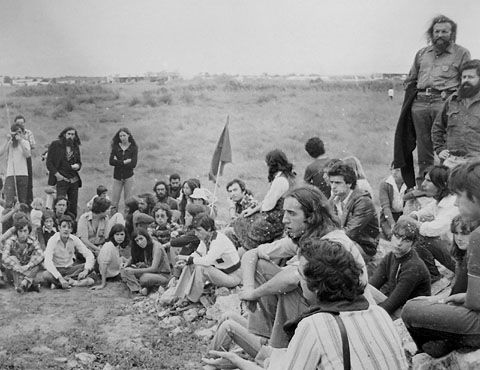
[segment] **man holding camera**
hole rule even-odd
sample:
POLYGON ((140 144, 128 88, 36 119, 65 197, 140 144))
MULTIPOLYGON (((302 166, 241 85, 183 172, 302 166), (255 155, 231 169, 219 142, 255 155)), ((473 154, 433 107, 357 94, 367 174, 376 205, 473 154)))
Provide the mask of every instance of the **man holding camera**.
POLYGON ((18 123, 14 123, 11 127, 11 132, 7 136, 7 140, 4 146, 0 150, 0 155, 7 153, 7 169, 4 190, 6 205, 6 207, 12 207, 15 202, 15 198, 21 203, 27 203, 29 174, 27 164, 27 160, 31 155, 31 147, 29 141, 24 138, 22 125, 18 123))

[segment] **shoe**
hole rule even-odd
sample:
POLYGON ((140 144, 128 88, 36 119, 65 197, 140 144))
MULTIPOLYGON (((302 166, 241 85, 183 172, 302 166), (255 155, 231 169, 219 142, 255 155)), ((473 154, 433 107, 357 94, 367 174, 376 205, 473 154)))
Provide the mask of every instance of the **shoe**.
POLYGON ((21 294, 24 293, 24 290, 22 286, 19 286, 15 287, 15 290, 19 293, 21 294))
POLYGON ((53 282, 50 286, 50 289, 53 290, 57 289, 57 287, 53 282))
POLYGON ((149 289, 145 287, 140 290, 140 295, 145 296, 147 296, 149 292, 148 290, 149 289))
POLYGON ((435 341, 429 341, 423 344, 422 346, 422 350, 429 355, 434 358, 439 358, 445 356, 454 350, 454 348, 452 344, 449 340, 437 340, 435 341))
POLYGON ((32 284, 30 288, 30 290, 38 293, 40 292, 40 284, 32 284))

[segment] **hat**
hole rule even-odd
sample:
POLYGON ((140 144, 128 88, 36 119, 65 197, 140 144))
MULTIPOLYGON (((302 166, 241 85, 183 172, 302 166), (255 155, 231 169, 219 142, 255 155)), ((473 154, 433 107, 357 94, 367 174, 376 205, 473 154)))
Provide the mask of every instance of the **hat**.
POLYGON ((133 214, 133 223, 134 225, 143 224, 150 224, 153 222, 155 222, 155 219, 149 215, 141 212, 137 210, 133 214))
POLYGON ((202 199, 208 202, 210 201, 210 197, 209 196, 204 188, 195 188, 192 195, 189 196, 193 199, 202 199))

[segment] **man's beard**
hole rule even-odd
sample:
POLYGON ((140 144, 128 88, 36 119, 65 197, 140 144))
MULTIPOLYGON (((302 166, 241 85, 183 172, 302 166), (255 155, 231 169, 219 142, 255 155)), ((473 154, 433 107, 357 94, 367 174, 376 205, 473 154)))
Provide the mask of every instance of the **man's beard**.
POLYGON ((458 90, 458 96, 461 98, 470 98, 474 96, 478 93, 480 92, 480 83, 479 81, 476 85, 472 85, 472 84, 468 82, 463 82, 460 86, 458 90))
POLYGON ((438 38, 433 40, 433 43, 434 47, 438 53, 439 54, 441 54, 446 51, 446 50, 450 45, 451 41, 441 37, 438 38))
POLYGON ((65 145, 71 147, 75 146, 74 145, 74 140, 70 138, 66 139, 65 140, 65 145))

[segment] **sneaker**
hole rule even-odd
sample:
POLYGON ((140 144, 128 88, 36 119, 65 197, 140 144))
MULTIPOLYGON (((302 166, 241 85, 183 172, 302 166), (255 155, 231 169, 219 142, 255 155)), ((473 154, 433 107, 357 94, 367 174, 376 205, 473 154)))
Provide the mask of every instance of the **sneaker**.
POLYGON ((50 286, 50 289, 53 290, 57 289, 57 287, 53 282, 50 286))
POLYGON ((30 288, 31 291, 38 292, 39 294, 40 290, 40 284, 32 284, 30 288))
POLYGON ((24 293, 24 290, 22 286, 16 286, 15 289, 17 292, 21 294, 24 293))
POLYGON ((439 358, 445 356, 454 350, 452 343, 448 340, 438 340, 434 341, 429 341, 423 344, 422 346, 422 350, 429 355, 434 358, 439 358))

